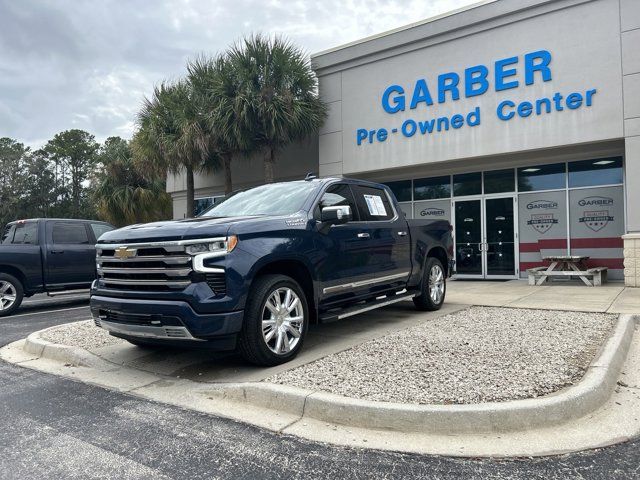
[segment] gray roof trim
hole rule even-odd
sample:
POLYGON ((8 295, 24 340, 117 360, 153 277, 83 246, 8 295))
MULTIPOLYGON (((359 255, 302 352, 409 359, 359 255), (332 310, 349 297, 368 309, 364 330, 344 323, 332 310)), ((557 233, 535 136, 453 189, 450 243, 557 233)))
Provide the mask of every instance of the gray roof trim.
POLYGON ((504 25, 524 19, 596 0, 484 0, 484 1, 432 18, 314 54, 311 57, 313 68, 320 76, 410 51, 504 25))

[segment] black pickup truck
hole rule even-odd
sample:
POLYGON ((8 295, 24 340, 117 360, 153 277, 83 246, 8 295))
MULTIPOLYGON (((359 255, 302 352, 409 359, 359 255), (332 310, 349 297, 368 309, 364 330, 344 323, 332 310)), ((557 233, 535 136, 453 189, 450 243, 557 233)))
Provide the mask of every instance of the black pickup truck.
POLYGON ((237 350, 250 362, 261 365, 275 365, 291 359, 300 351, 310 322, 329 322, 411 298, 419 311, 440 309, 445 297, 446 281, 453 268, 451 225, 446 221, 406 220, 388 186, 363 181, 333 178, 309 180, 264 185, 236 193, 197 218, 132 226, 106 233, 97 246, 98 280, 92 285, 91 308, 96 325, 137 345, 156 344, 200 345, 221 350, 237 350))
POLYGON ((5 226, 0 239, 0 317, 9 315, 19 308, 23 298, 39 293, 57 294, 79 289, 88 290, 92 282, 96 277, 95 244, 100 235, 114 229, 111 225, 99 221, 60 219, 32 219, 12 222, 5 226))

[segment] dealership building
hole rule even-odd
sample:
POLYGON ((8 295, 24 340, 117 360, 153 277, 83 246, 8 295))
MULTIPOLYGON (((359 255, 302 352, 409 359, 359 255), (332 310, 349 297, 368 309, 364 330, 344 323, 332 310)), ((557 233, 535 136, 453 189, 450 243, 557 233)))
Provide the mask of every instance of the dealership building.
MULTIPOLYGON (((280 155, 276 169, 282 180, 300 178, 311 170, 322 176, 347 176, 389 184, 408 218, 447 219, 453 224, 458 278, 520 278, 528 268, 543 265, 545 255, 588 255, 587 265, 609 267, 609 277, 640 287, 640 0, 500 0, 479 3, 467 8, 312 55, 312 61, 329 114, 318 136, 290 147, 280 155)), ((216 201, 224 189, 220 175, 203 175, 196 179, 198 204, 202 207, 216 201)), ((235 163, 234 186, 240 188, 261 183, 260 157, 235 163)), ((168 183, 177 219, 185 216, 184 178, 170 177, 168 183)))

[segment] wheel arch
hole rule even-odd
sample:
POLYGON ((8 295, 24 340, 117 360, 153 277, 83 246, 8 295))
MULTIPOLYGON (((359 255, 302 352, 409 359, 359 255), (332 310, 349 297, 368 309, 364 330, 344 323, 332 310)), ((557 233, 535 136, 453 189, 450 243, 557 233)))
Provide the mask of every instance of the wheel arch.
POLYGON ((23 272, 19 269, 15 267, 8 265, 4 265, 0 264, 0 273, 4 273, 15 277, 22 285, 23 290, 25 291, 25 296, 27 293, 27 289, 26 278, 23 272))
POLYGON ((252 277, 252 282, 260 276, 267 274, 278 274, 290 277, 296 281, 303 290, 307 300, 312 323, 317 322, 317 304, 315 296, 314 282, 309 268, 302 260, 291 258, 286 259, 274 259, 258 267, 252 277))
POLYGON ((426 264, 427 259, 431 257, 438 259, 442 265, 444 272, 446 278, 449 274, 448 268, 449 270, 449 262, 448 256, 444 247, 440 246, 435 246, 429 250, 425 259, 426 264))

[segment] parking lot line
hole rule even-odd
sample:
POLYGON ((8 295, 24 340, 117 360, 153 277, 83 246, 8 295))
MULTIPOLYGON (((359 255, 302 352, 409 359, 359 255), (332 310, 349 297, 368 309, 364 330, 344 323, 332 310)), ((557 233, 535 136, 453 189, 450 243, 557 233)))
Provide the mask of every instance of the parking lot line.
POLYGON ((20 314, 16 315, 12 315, 6 318, 11 318, 11 319, 19 317, 36 315, 43 314, 49 314, 57 312, 68 311, 80 309, 89 309, 88 305, 84 306, 62 309, 48 310, 30 313, 20 314))

